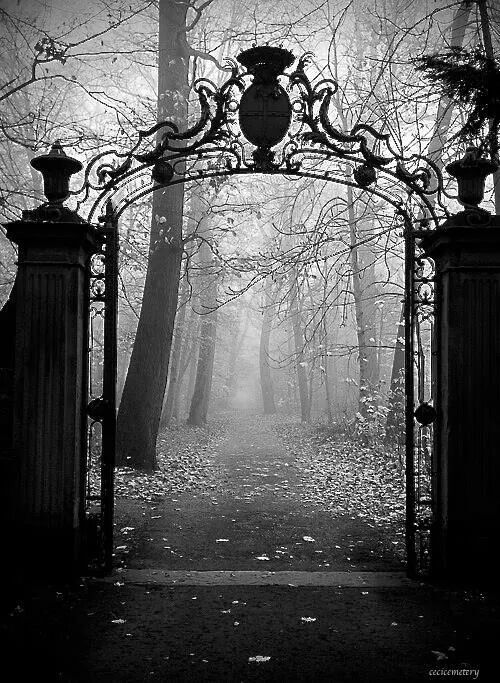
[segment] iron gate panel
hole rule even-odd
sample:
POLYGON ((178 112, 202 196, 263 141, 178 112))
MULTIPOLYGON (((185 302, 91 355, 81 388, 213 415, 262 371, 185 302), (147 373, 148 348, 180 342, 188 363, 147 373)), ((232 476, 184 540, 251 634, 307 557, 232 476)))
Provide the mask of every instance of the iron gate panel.
POLYGON ((92 257, 89 266, 89 299, 88 304, 89 322, 88 370, 87 447, 86 496, 87 552, 89 569, 94 572, 110 571, 112 564, 113 541, 114 479, 116 426, 117 318, 118 292, 118 258, 119 248, 117 223, 110 202, 98 229, 99 249, 92 257))
POLYGON ((435 270, 433 261, 425 256, 419 246, 419 239, 425 232, 407 226, 406 246, 405 319, 405 405, 406 439, 406 537, 408 573, 414 576, 428 575, 431 569, 430 544, 433 510, 433 472, 434 426, 437 415, 434 401, 435 349, 435 270))

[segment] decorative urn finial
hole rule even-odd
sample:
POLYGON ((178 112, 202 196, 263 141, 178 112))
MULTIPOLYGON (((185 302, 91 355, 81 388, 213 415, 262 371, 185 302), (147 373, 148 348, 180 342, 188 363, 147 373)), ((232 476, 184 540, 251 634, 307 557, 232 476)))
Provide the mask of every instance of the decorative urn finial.
POLYGON ((68 156, 65 152, 60 141, 56 140, 52 146, 48 154, 38 156, 31 160, 31 166, 42 173, 44 184, 44 192, 49 204, 62 204, 69 195, 69 182, 71 175, 82 170, 82 164, 77 160, 68 156))
POLYGON ((262 46, 256 46, 244 51, 237 56, 237 61, 245 67, 249 73, 255 76, 254 83, 258 83, 275 84, 278 76, 283 74, 286 68, 290 67, 295 60, 294 55, 289 51, 280 47, 276 47, 266 45, 262 46))
POLYGON ((83 222, 82 218, 74 211, 63 205, 70 192, 69 187, 70 176, 82 170, 83 166, 80 161, 69 156, 65 153, 60 140, 56 140, 47 154, 37 156, 31 160, 31 166, 43 175, 44 192, 47 202, 32 210, 23 210, 23 219, 31 221, 52 222, 83 222))
POLYGON ((258 148, 253 154, 257 165, 267 164, 272 166, 274 154, 269 150, 284 138, 290 126, 292 114, 292 108, 288 95, 278 81, 278 77, 283 74, 285 69, 292 65, 295 59, 294 55, 286 49, 266 45, 252 48, 241 53, 237 58, 238 62, 244 66, 253 77, 253 81, 249 88, 244 91, 239 106, 239 123, 243 134, 247 140, 258 148))
POLYGON ((482 158, 481 154, 481 150, 473 146, 469 146, 466 150, 462 159, 452 162, 445 167, 449 174, 457 179, 459 202, 463 205, 466 210, 479 212, 484 211, 479 206, 484 197, 485 181, 487 176, 495 172, 499 165, 490 160, 482 158))

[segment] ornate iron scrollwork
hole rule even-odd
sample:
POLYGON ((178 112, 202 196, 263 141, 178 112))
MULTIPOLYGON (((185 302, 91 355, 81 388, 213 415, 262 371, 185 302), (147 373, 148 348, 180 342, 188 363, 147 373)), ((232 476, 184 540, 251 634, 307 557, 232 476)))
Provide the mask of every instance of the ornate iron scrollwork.
POLYGON ((173 121, 165 120, 137 133, 137 139, 132 148, 123 152, 113 149, 97 154, 87 166, 83 186, 74 194, 78 195, 78 206, 91 204, 87 214, 91 222, 102 212, 108 199, 113 199, 117 219, 128 205, 157 188, 200 178, 252 173, 286 174, 332 181, 362 188, 387 201, 400 213, 417 214, 416 210, 407 210, 408 203, 416 204, 420 213, 436 225, 448 213, 442 201, 444 192, 441 171, 431 160, 420 154, 405 155, 397 149, 389 134, 379 132, 371 125, 358 123, 349 130, 345 128, 338 98, 339 85, 331 78, 312 83, 305 71, 311 55, 302 56, 291 73, 285 71, 294 61, 293 54, 280 48, 261 46, 245 51, 237 58, 244 69, 230 59, 231 75, 220 87, 205 77, 194 83, 200 111, 198 121, 182 132, 173 121), (259 133, 258 128, 266 119, 268 127, 259 133))

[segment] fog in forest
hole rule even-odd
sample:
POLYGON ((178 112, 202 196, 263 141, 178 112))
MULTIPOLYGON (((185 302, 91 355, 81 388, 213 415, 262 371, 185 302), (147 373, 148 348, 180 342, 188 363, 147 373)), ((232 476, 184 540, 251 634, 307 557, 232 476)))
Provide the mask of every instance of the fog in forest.
MULTIPOLYGON (((473 49, 485 29, 485 17, 466 3, 359 2, 305 3, 215 0, 177 5, 89 3, 84 12, 74 3, 4 3, 5 42, 11 32, 17 46, 14 59, 4 65, 12 78, 1 100, 5 103, 6 149, 1 171, 6 179, 2 210, 5 221, 41 198, 40 177, 29 173, 27 163, 57 139, 85 163, 102 154, 103 176, 77 205, 84 216, 109 170, 116 169, 136 142, 157 121, 171 121, 180 130, 195 129, 203 117, 203 97, 213 106, 213 91, 228 79, 237 56, 255 44, 290 50, 292 66, 280 80, 283 86, 290 87, 291 127, 273 151, 276 160, 294 149, 322 150, 321 130, 305 130, 326 114, 341 148, 330 146, 331 180, 281 173, 203 178, 207 171, 252 163, 252 146, 240 138, 220 138, 204 161, 201 153, 198 177, 151 194, 139 177, 109 195, 119 209, 118 460, 154 469, 154 450, 159 428, 186 423, 204 425, 210 416, 234 408, 267 414, 297 415, 302 423, 316 422, 386 440, 401 441, 404 347, 404 223, 397 207, 404 206, 410 220, 438 206, 434 197, 425 210, 418 206, 411 182, 423 182, 426 153, 439 170, 454 156, 446 141, 460 130, 460 106, 451 107, 415 68, 424 43, 427 55, 451 44, 455 48, 473 49), (409 187, 383 175, 384 154, 420 180, 407 180, 409 187), (341 161, 359 142, 355 136, 362 130, 371 155, 359 166, 341 161), (312 87, 307 106, 297 98, 305 72, 312 87), (104 153, 113 147, 123 155, 113 160, 104 153), (15 187, 26 186, 20 203, 15 187)), ((7 241, 2 242, 2 263, 6 274, 0 287, 5 302, 13 283, 14 255, 7 241)), ((423 330, 420 350, 429 351, 430 330, 423 330)), ((496 43, 496 10, 493 6, 490 42, 496 43)), ((102 360, 96 350, 92 363, 97 377, 102 360)), ((153 149, 147 135, 139 146, 142 152, 153 149)), ((298 165, 309 163, 306 152, 298 165)), ((237 98, 232 113, 236 126, 237 98)))
POLYGON ((20 680, 103 681, 418 681, 462 674, 476 681, 484 652, 495 654, 498 615, 481 592, 442 591, 426 581, 479 581, 496 570, 492 559, 498 539, 498 326, 499 104, 500 3, 493 0, 65 0, 0 0, 0 357, 0 496, 14 541, 5 554, 14 583, 42 578, 43 596, 22 587, 8 596, 7 620, 0 625, 20 680), (23 667, 41 661, 35 674, 23 676, 23 667))
MULTIPOLYGON (((182 336, 182 344, 172 346, 178 354, 178 373, 168 381, 166 396, 173 392, 173 423, 182 423, 188 418, 201 348, 205 351, 204 334, 208 328, 213 359, 209 404, 205 417, 232 409, 301 416, 301 407, 307 420, 344 424, 361 417, 359 397, 360 368, 354 302, 349 290, 350 265, 338 261, 346 258, 350 238, 339 217, 331 232, 335 242, 312 237, 318 217, 313 202, 300 209, 295 195, 300 189, 310 201, 316 191, 322 198, 321 206, 338 203, 335 191, 315 183, 301 183, 265 178, 252 181, 237 179, 222 185, 205 215, 190 212, 204 209, 195 196, 206 192, 203 184, 186 192, 190 199, 185 229, 196 224, 192 249, 186 260, 186 285, 181 289, 176 329, 182 336), (212 250, 207 258, 195 237, 209 238, 217 254, 217 264, 212 250), (310 261, 312 253, 320 248, 325 255, 320 264, 310 261), (306 405, 302 407, 299 381, 305 386, 306 405), (294 252, 305 263, 297 269, 294 252), (259 201, 251 194, 258 191, 259 201), (293 231, 300 226, 299 237, 293 231), (293 211, 287 208, 294 201, 293 211)), ((401 312, 403 281, 401 257, 393 259, 378 268, 376 251, 365 247, 362 276, 365 347, 363 379, 378 393, 377 405, 386 408, 401 312)), ((126 272, 135 252, 141 255, 140 226, 134 207, 124 222, 130 228, 124 235, 123 277, 128 286, 127 299, 120 301, 118 377, 119 395, 123 387, 143 293, 141 272, 126 272)))

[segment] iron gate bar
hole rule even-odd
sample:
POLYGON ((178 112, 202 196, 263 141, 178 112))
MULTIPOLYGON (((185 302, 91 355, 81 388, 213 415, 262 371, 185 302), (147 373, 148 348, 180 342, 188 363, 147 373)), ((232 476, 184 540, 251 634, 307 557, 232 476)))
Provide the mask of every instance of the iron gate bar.
POLYGON ((415 239, 411 222, 405 216, 404 242, 405 248, 405 293, 404 306, 405 340, 404 356, 405 360, 405 466, 406 500, 405 540, 407 556, 407 572, 410 577, 416 576, 418 570, 415 537, 416 520, 415 499, 415 476, 414 457, 415 453, 414 432, 414 370, 413 366, 414 344, 414 336, 413 332, 415 305, 414 307, 414 297, 415 239))
MULTIPOLYGON (((151 164, 143 164, 99 188, 101 192, 89 210, 89 222, 101 212, 108 199, 115 201, 120 189, 126 188, 126 199, 117 205, 115 210, 118 218, 132 203, 158 189, 192 181, 216 177, 228 177, 238 175, 261 174, 309 178, 329 182, 334 182, 357 189, 363 189, 392 205, 398 213, 405 211, 403 200, 399 194, 391 195, 386 187, 377 187, 376 183, 381 179, 389 180, 394 183, 393 188, 405 182, 397 172, 386 168, 379 170, 379 176, 372 187, 362 186, 355 180, 349 180, 342 171, 324 166, 305 168, 302 161, 290 166, 285 163, 263 169, 256 165, 239 164, 225 169, 223 165, 215 170, 210 164, 202 169, 187 169, 172 174, 168 181, 160 183, 151 181, 151 164), (136 181, 143 181, 142 186, 131 188, 136 181)), ((428 198, 429 192, 423 192, 415 185, 411 185, 408 196, 420 202, 414 209, 410 209, 409 213, 414 214, 417 208, 429 214, 429 220, 437 227, 441 219, 449 215, 443 210, 442 214, 437 214, 433 207, 435 203, 428 198)), ((211 147, 197 152, 195 156, 189 155, 165 158, 167 162, 174 161, 185 166, 187 159, 196 162, 211 162, 214 158, 211 147)), ((308 148, 311 155, 307 160, 319 162, 329 163, 335 156, 330 152, 308 148)), ((341 157, 343 162, 348 161, 355 166, 360 163, 360 158, 345 154, 341 157)))
MULTIPOLYGON (((147 186, 128 191, 125 200, 115 206, 115 217, 120 218, 123 213, 130 205, 157 190, 183 183, 194 182, 205 179, 259 174, 272 175, 278 175, 284 177, 304 178, 326 182, 333 182, 359 190, 359 184, 340 175, 334 175, 327 171, 321 169, 316 172, 302 169, 287 170, 282 168, 264 171, 253 168, 242 168, 238 167, 227 171, 219 171, 207 170, 191 175, 187 173, 171 180, 168 184, 153 185, 148 181, 147 186)), ((401 198, 388 195, 387 191, 383 188, 365 188, 369 194, 379 198, 393 207, 396 213, 409 217, 409 212, 402 204, 401 198)), ((121 186, 112 193, 103 194, 102 200, 97 200, 92 209, 92 217, 102 209, 102 201, 116 198, 116 195, 121 188, 121 186)), ((148 171, 144 167, 141 171, 148 171)))
POLYGON ((86 447, 87 459, 85 511, 86 513, 87 567, 92 573, 104 571, 103 551, 102 486, 102 422, 105 416, 103 409, 104 403, 102 381, 95 377, 96 363, 100 368, 103 364, 103 359, 99 358, 99 351, 103 349, 103 343, 98 344, 99 321, 104 321, 105 262, 105 237, 101 228, 95 227, 96 251, 91 257, 88 264, 89 284, 88 306, 89 326, 88 342, 86 351, 87 355, 88 380, 87 385, 88 397, 87 412, 86 447), (96 354, 96 346, 99 350, 96 354))
POLYGON ((112 570, 113 541, 114 495, 114 479, 116 436, 116 391, 117 369, 117 318, 118 296, 118 262, 119 244, 117 220, 114 216, 111 201, 109 201, 104 219, 104 224, 101 229, 105 238, 105 298, 104 343, 103 398, 105 402, 105 414, 102 423, 101 488, 101 504, 102 526, 104 536, 103 559, 105 572, 112 570))

